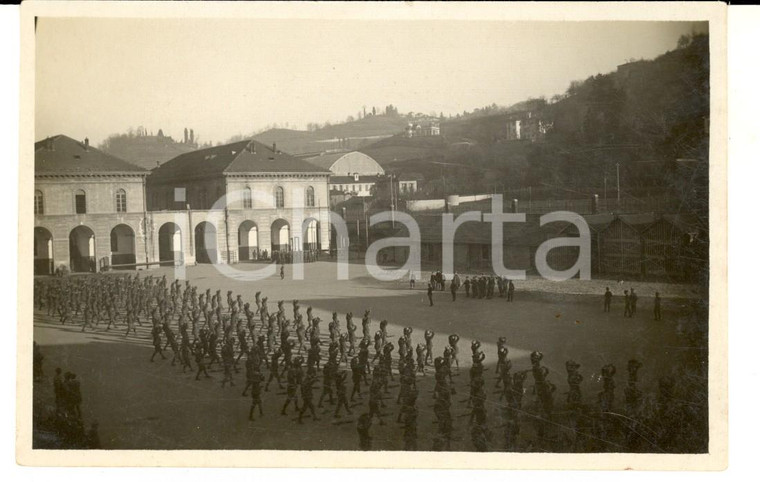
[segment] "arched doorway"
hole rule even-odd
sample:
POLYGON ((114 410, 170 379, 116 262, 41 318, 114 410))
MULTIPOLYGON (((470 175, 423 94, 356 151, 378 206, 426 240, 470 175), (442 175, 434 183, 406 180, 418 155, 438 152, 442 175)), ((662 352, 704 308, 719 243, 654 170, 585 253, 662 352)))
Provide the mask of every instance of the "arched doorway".
MULTIPOLYGON (((134 265, 136 262, 135 245, 135 234, 133 229, 129 226, 125 224, 119 224, 112 229, 110 235, 111 263, 113 266, 126 265, 134 265)), ((126 266, 118 269, 135 269, 135 266, 126 266)))
POLYGON ((303 239, 303 251, 318 251, 321 249, 319 232, 320 228, 319 222, 313 218, 307 218, 303 223, 302 227, 303 239))
POLYGON ((217 232, 215 226, 208 222, 205 221, 198 224, 195 229, 195 247, 196 263, 206 263, 217 264, 217 232))
POLYGON ((238 231, 239 261, 257 260, 259 256, 258 235, 258 227, 253 221, 247 220, 240 224, 238 231))
POLYGON ((70 267, 72 272, 96 272, 95 246, 95 236, 93 231, 88 226, 80 225, 72 230, 69 237, 70 261, 70 267))
POLYGON ((271 226, 271 251, 273 256, 277 253, 281 252, 285 253, 290 251, 290 227, 288 222, 283 219, 277 219, 271 226))
POLYGON ((178 261, 183 262, 183 254, 181 234, 181 230, 179 226, 172 222, 167 222, 160 227, 159 232, 159 261, 164 262, 178 261))
POLYGON ((34 227, 34 275, 51 275, 54 271, 53 246, 53 238, 51 233, 46 228, 40 227, 34 227))

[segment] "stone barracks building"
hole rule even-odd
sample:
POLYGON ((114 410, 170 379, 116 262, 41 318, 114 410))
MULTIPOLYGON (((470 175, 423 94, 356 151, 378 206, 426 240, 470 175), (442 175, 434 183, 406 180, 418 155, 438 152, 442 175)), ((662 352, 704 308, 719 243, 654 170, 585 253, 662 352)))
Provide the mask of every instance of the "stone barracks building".
POLYGON ((34 256, 34 274, 51 274, 56 268, 65 267, 74 272, 93 272, 112 267, 133 268, 137 265, 154 266, 160 263, 232 263, 287 254, 295 256, 306 251, 317 252, 329 249, 329 171, 254 141, 243 141, 182 154, 149 171, 90 147, 87 138, 82 143, 61 134, 35 143, 34 256))

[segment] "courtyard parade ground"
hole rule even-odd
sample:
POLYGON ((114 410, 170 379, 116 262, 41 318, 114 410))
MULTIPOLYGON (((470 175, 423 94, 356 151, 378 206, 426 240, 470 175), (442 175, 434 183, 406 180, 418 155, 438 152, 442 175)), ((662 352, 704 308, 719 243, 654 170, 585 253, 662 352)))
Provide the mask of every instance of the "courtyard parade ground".
MULTIPOLYGON (((678 373, 683 360, 705 359, 705 348, 686 343, 682 334, 695 322, 692 307, 697 292, 689 285, 601 280, 552 282, 535 278, 516 282, 515 301, 510 303, 504 298, 468 300, 461 288, 454 303, 448 290, 434 292, 434 307, 428 307, 426 274, 413 291, 406 281, 379 281, 370 277, 362 264, 350 264, 348 280, 336 281, 336 263, 318 262, 304 265, 305 280, 291 280, 292 266, 285 265, 286 279, 277 276, 261 281, 249 282, 221 275, 212 264, 187 267, 184 276, 201 291, 220 289, 224 300, 228 289, 253 305, 256 290, 269 298, 270 310, 276 311, 276 301, 284 300, 287 317, 292 318, 291 300, 299 299, 303 314, 309 305, 322 320, 323 338, 333 311, 337 312, 344 332, 346 312, 352 312, 361 337, 361 318, 366 308, 371 310, 371 333, 378 330, 380 321, 387 318, 394 345, 404 326, 413 326, 413 344, 422 343, 425 329, 435 330, 435 356, 441 356, 449 334, 459 333, 461 373, 453 378, 457 393, 452 400, 455 434, 452 450, 472 450, 467 423, 469 411, 466 406, 471 340, 478 339, 486 356, 489 426, 499 427, 500 401, 492 388, 495 382, 496 340, 505 335, 514 372, 530 368, 529 354, 536 349, 544 354, 543 364, 550 370, 549 380, 556 385, 555 406, 561 410, 567 389, 565 361, 572 359, 581 364, 583 400, 591 404, 602 388, 600 370, 608 362, 617 366, 618 402, 621 406, 626 364, 632 357, 642 361, 639 386, 645 393, 656 391, 658 376, 678 373), (622 291, 632 287, 640 294, 635 318, 623 318, 622 291), (651 304, 655 290, 662 295, 663 322, 654 321, 651 304), (614 294, 611 313, 602 312, 604 286, 609 286, 614 294)), ((102 449, 225 449, 358 450, 355 419, 367 409, 368 387, 361 387, 365 399, 352 402, 353 413, 333 420, 331 404, 317 410, 319 422, 305 417, 303 426, 296 423, 292 406, 287 416, 279 415, 285 397, 275 381, 263 395, 264 417, 248 422, 250 396, 240 396, 246 380, 243 359, 233 387, 221 388, 221 367, 213 365, 210 379, 194 380, 195 372, 183 374, 179 364, 170 367, 171 351, 167 350, 167 359, 149 363, 152 350, 149 322, 137 327, 138 337, 124 338, 125 324, 106 331, 103 321, 93 331, 81 332, 81 323, 61 325, 55 317, 36 311, 34 317, 34 340, 42 347, 44 378, 34 384, 34 410, 36 418, 50 413, 54 406, 52 379, 56 367, 76 373, 81 380, 84 423, 98 422, 102 449)), ((435 431, 432 393, 434 384, 433 367, 427 367, 425 376, 417 375, 419 449, 429 451, 435 431)), ((384 411, 386 425, 373 424, 374 450, 402 450, 402 427, 396 424, 398 381, 396 370, 384 411)), ((140 276, 167 277, 168 282, 175 280, 172 267, 140 272, 140 276)), ((531 403, 532 378, 526 380, 526 403, 531 403)), ((239 264, 235 269, 257 269, 259 264, 239 264)), ((322 390, 319 383, 315 392, 315 404, 322 390)), ((495 446, 502 439, 496 428, 495 446)))

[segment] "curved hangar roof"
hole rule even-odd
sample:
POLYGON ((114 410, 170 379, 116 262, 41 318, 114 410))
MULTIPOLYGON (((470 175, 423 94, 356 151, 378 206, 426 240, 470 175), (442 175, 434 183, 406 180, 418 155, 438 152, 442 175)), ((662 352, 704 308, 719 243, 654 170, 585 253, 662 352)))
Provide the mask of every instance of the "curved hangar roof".
POLYGON ((381 175, 385 174, 384 169, 374 159, 367 155, 357 151, 339 153, 322 155, 305 159, 308 162, 314 165, 330 171, 334 175, 352 175, 357 172, 360 175, 381 175))

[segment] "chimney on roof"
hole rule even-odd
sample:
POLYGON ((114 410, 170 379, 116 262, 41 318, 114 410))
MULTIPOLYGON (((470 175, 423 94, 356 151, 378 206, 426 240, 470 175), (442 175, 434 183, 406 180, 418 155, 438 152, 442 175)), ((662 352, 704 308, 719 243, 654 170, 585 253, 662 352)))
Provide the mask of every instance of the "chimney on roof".
POLYGON ((273 142, 272 149, 275 154, 277 151, 277 147, 276 142, 273 142))
POLYGON ((517 199, 513 199, 511 209, 512 207, 512 213, 518 213, 518 201, 517 199))
POLYGON ((90 139, 86 138, 84 140, 84 149, 87 150, 89 149, 89 140, 90 139))
POLYGON ((254 154, 256 153, 255 144, 253 140, 252 140, 248 143, 247 148, 247 150, 252 153, 254 154))

